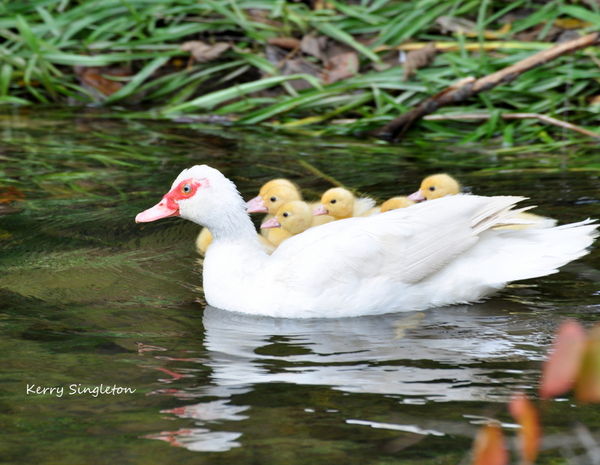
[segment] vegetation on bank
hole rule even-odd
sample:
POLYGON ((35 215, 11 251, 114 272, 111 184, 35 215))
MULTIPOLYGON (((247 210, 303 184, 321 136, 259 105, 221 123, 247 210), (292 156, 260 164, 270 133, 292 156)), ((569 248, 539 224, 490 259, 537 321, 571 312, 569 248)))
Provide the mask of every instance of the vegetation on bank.
MULTIPOLYGON (((222 120, 239 124, 267 124, 319 134, 353 134, 378 128, 426 98, 467 77, 482 77, 556 44, 600 28, 600 4, 591 0, 513 0, 505 3, 498 0, 419 0, 415 1, 365 0, 347 2, 335 0, 292 1, 274 0, 33 0, 26 2, 0 1, 0 102, 7 104, 61 104, 124 107, 135 116, 222 120)), ((508 146, 526 141, 551 143, 565 138, 566 130, 546 125, 539 119, 503 119, 503 113, 535 113, 555 117, 594 130, 600 110, 600 48, 590 47, 523 73, 514 81, 482 93, 463 103, 441 109, 438 114, 479 113, 482 122, 421 121, 416 128, 438 138, 459 137, 468 141, 497 136, 508 146)))

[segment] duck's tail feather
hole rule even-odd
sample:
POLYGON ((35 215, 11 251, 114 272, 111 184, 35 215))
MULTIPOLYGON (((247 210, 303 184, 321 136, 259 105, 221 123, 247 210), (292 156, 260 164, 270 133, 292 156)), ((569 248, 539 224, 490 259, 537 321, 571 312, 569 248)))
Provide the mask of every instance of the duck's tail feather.
POLYGON ((491 281, 500 285, 512 281, 533 278, 547 275, 557 272, 560 267, 587 254, 594 240, 598 235, 598 224, 595 220, 587 219, 583 221, 559 226, 543 228, 533 228, 525 230, 496 230, 487 234, 496 235, 488 245, 492 247, 492 252, 486 265, 487 271, 490 275, 491 281), (508 245, 504 249, 503 244, 508 245))

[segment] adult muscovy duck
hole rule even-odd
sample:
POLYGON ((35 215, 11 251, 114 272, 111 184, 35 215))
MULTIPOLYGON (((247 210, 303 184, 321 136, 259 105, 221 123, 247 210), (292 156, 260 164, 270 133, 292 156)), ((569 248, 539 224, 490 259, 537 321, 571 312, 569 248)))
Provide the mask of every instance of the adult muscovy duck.
POLYGON ((521 210, 512 208, 522 197, 505 196, 489 197, 470 195, 455 195, 372 216, 351 218, 333 222, 310 229, 285 241, 271 256, 261 247, 243 200, 233 183, 217 170, 205 165, 198 165, 181 172, 168 192, 158 204, 136 216, 136 222, 148 222, 171 216, 180 216, 209 228, 215 238, 204 259, 203 284, 206 300, 212 306, 245 313, 281 317, 343 317, 425 309, 438 306, 476 301, 498 290, 511 281, 538 277, 556 272, 559 267, 586 254, 597 233, 597 225, 591 220, 543 229, 499 230, 492 228, 510 223, 521 210))

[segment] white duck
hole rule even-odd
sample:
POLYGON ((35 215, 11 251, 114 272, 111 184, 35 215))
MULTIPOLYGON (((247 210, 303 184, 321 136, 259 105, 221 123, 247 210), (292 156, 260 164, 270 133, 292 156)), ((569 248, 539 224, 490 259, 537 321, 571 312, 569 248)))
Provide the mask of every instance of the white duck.
POLYGON ((203 283, 206 300, 212 306, 245 313, 283 317, 342 317, 413 310, 476 301, 498 290, 511 281, 542 276, 557 272, 557 268, 585 254, 597 235, 597 225, 590 220, 545 229, 493 230, 494 226, 510 223, 517 210, 510 210, 522 197, 485 197, 470 195, 456 195, 376 215, 336 221, 306 231, 287 240, 270 257, 261 247, 243 201, 234 184, 215 169, 202 165, 183 170, 159 204, 135 216, 137 222, 148 222, 171 216, 180 216, 207 227, 213 232, 214 240, 206 255, 203 272, 203 283))

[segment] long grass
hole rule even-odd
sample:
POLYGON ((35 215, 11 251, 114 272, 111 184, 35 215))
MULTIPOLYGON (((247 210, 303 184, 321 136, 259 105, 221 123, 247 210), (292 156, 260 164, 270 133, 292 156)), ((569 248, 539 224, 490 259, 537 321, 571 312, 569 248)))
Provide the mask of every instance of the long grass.
MULTIPOLYGON (((31 0, 26 2, 0 1, 0 104, 27 104, 118 105, 166 118, 207 113, 226 116, 238 124, 268 124, 289 130, 308 129, 317 134, 357 134, 378 127, 426 97, 467 76, 480 77, 522 59, 537 50, 552 46, 547 39, 554 26, 569 19, 579 33, 600 29, 600 8, 589 2, 515 0, 511 2, 466 0, 424 0, 410 1, 372 0, 319 2, 324 8, 314 9, 305 3, 277 0, 31 0), (268 40, 285 36, 300 39, 309 33, 325 37, 356 52, 361 62, 358 74, 329 85, 313 74, 281 74, 280 66, 264 57, 268 40), (416 48, 431 42, 439 43, 439 52, 431 65, 418 70, 410 80, 404 80, 401 62, 383 70, 382 62, 394 48, 416 48), (195 63, 180 45, 191 40, 228 42, 232 47, 214 61, 195 63), (79 79, 76 70, 97 67, 99 76, 122 83, 117 91, 105 96, 79 79), (474 21, 475 30, 469 35, 441 31, 435 22, 442 15, 474 21), (528 8, 528 14, 520 15, 492 40, 485 37, 502 29, 505 14, 521 12, 528 8), (523 31, 535 32, 529 40, 518 39, 523 31), (295 88, 300 81, 306 83, 301 91, 295 88), (120 75, 111 72, 116 69, 126 70, 120 75)), ((471 111, 542 113, 593 129, 600 109, 599 97, 600 93, 598 49, 589 49, 525 73, 511 84, 501 86, 455 108, 444 108, 443 112, 471 111)), ((508 147, 518 140, 552 140, 565 136, 561 131, 532 121, 505 121, 501 118, 490 118, 485 124, 420 122, 419 131, 468 141, 499 136, 508 147)), ((305 56, 305 60, 321 66, 317 59, 305 56)))

